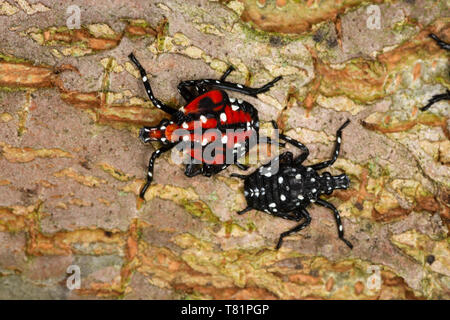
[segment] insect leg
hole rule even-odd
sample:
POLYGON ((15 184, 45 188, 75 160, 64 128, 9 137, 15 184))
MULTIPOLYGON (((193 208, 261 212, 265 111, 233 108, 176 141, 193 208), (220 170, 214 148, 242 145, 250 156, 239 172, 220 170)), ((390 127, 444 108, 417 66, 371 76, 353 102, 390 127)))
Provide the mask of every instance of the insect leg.
POLYGON ((311 218, 309 214, 306 210, 307 209, 302 209, 300 214, 302 215, 305 220, 305 221, 293 228, 287 231, 282 233, 279 238, 278 242, 275 249, 277 250, 281 247, 284 238, 292 234, 293 233, 300 231, 309 225, 311 221, 311 218))
POLYGON ((202 173, 203 169, 201 164, 187 164, 186 167, 185 171, 185 175, 188 177, 193 177, 198 175, 202 173))
POLYGON ((434 103, 444 100, 450 100, 450 90, 447 89, 446 92, 447 93, 434 95, 424 107, 420 108, 421 111, 425 111, 429 109, 434 103))
MULTIPOLYGON (((295 160, 296 165, 297 164, 301 164, 309 155, 309 149, 304 145, 298 141, 290 137, 280 133, 279 138, 294 146, 298 148, 302 151, 302 154, 298 156, 295 160)), ((278 126, 274 120, 271 121, 273 127, 278 130, 278 126)))
POLYGON ((282 142, 272 140, 270 137, 262 137, 265 138, 267 140, 266 143, 267 144, 273 144, 280 147, 285 147, 286 144, 282 142))
POLYGON ((228 68, 221 77, 220 79, 221 81, 225 81, 225 80, 230 73, 236 69, 232 66, 229 66, 228 68))
POLYGON ((143 83, 148 96, 152 103, 158 108, 171 115, 176 114, 177 110, 166 105, 156 98, 154 96, 145 70, 134 55, 133 53, 130 53, 129 57, 130 59, 135 65, 138 69, 142 78, 143 83))
POLYGON ((145 200, 145 194, 153 179, 153 173, 154 163, 157 158, 163 153, 169 151, 174 145, 172 144, 164 146, 157 150, 153 152, 152 156, 150 158, 148 168, 147 176, 147 180, 140 193, 140 197, 145 200))
POLYGON ((337 225, 339 238, 352 250, 353 246, 349 241, 344 238, 344 234, 343 227, 340 216, 339 212, 334 205, 322 199, 318 198, 316 202, 316 204, 323 206, 333 211, 337 225))
MULTIPOLYGON (((193 100, 196 96, 188 89, 191 87, 195 87, 195 90, 196 88, 198 94, 201 94, 207 91, 206 87, 208 86, 206 85, 201 82, 203 80, 185 80, 187 81, 183 81, 178 84, 177 88, 179 92, 186 101, 189 102, 193 100)), ((221 76, 220 81, 225 81, 226 77, 233 71, 235 70, 233 66, 231 66, 224 72, 225 73, 221 76)))
POLYGON ((223 80, 207 79, 184 81, 179 84, 185 86, 197 86, 198 88, 211 87, 233 91, 256 97, 258 94, 266 92, 277 82, 282 78, 281 76, 276 78, 264 85, 258 88, 254 88, 248 87, 243 85, 225 81, 223 80))
POLYGON ((435 34, 431 33, 429 36, 434 40, 435 40, 438 45, 443 49, 448 50, 450 50, 450 44, 442 40, 437 36, 435 34))
POLYGON ((339 155, 340 148, 341 142, 342 131, 350 122, 350 120, 348 120, 337 130, 336 137, 337 137, 334 151, 332 159, 327 161, 310 166, 311 168, 315 170, 319 170, 332 165, 337 159, 339 155))
POLYGON ((248 206, 247 208, 246 206, 246 208, 242 210, 237 212, 238 215, 242 215, 246 213, 251 210, 252 210, 252 208, 248 206))

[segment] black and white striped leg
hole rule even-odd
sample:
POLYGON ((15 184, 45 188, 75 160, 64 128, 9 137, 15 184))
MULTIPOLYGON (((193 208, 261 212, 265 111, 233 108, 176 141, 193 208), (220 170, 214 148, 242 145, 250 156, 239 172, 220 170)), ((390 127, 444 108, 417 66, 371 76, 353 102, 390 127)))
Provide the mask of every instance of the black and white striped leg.
MULTIPOLYGON (((200 86, 198 82, 202 80, 186 80, 188 81, 183 81, 178 84, 177 88, 181 96, 188 102, 192 101, 194 99, 198 96, 192 93, 190 88, 194 87, 199 95, 205 92, 206 92, 206 87, 203 85, 200 86)), ((235 70, 234 67, 230 66, 224 73, 221 77, 219 81, 225 81, 226 77, 233 71, 235 70)))
POLYGON ((438 45, 443 49, 448 50, 450 50, 450 44, 442 40, 437 36, 435 34, 431 33, 429 36, 434 40, 435 40, 438 45))
POLYGON ((151 102, 158 108, 171 115, 172 115, 177 112, 177 110, 166 105, 156 98, 154 97, 150 84, 148 80, 147 74, 145 70, 137 59, 132 52, 129 56, 130 59, 135 65, 138 69, 142 78, 143 83, 147 94, 151 102))
POLYGON ((192 86, 200 88, 203 87, 213 87, 237 92, 256 97, 258 94, 263 93, 269 90, 275 83, 281 79, 281 77, 277 77, 268 83, 258 88, 251 88, 243 85, 225 81, 223 80, 208 79, 194 80, 184 81, 179 84, 179 86, 192 86))
POLYGON ((344 237, 343 225, 342 224, 339 212, 334 205, 322 199, 318 198, 316 202, 316 204, 323 206, 333 211, 337 225, 339 238, 351 249, 353 249, 353 245, 347 240, 344 237))
POLYGON ((276 250, 277 250, 282 246, 283 240, 286 237, 292 234, 300 231, 309 225, 311 221, 311 218, 309 214, 306 210, 307 209, 302 209, 300 213, 303 217, 306 220, 295 227, 287 231, 282 233, 279 238, 278 242, 276 246, 276 250))
POLYGON ((309 155, 309 149, 304 145, 300 142, 290 137, 280 133, 279 138, 294 146, 300 149, 302 152, 299 156, 295 158, 294 162, 296 163, 294 164, 299 164, 303 163, 304 159, 305 161, 309 155))
POLYGON ((327 167, 332 165, 337 159, 339 155, 340 148, 342 137, 342 131, 350 122, 350 120, 348 120, 337 130, 336 137, 336 142, 334 151, 332 159, 327 161, 310 166, 312 169, 316 170, 320 170, 327 167))
POLYGON ((426 105, 419 110, 424 111, 425 111, 429 109, 433 104, 443 100, 450 100, 450 90, 447 89, 445 94, 438 94, 433 96, 428 102, 427 105, 426 105))
POLYGON ((250 207, 246 207, 246 208, 242 210, 237 212, 238 215, 242 215, 246 213, 251 210, 253 209, 250 207))
POLYGON ((153 179, 154 163, 156 159, 164 153, 170 150, 174 145, 172 144, 170 145, 166 145, 157 150, 153 152, 152 156, 150 157, 147 174, 147 180, 140 193, 140 197, 145 200, 145 194, 153 179))

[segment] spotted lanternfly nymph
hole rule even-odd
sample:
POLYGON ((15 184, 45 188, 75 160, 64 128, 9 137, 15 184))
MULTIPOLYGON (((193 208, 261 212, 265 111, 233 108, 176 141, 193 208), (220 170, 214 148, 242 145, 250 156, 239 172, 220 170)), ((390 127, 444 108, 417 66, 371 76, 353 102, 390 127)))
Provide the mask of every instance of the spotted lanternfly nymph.
MULTIPOLYGON (((268 163, 262 166, 249 175, 232 174, 232 176, 244 179, 244 193, 248 206, 237 214, 243 214, 253 209, 266 212, 271 215, 285 219, 297 221, 304 220, 302 223, 280 235, 276 248, 280 248, 284 238, 307 227, 311 223, 311 218, 306 208, 313 203, 323 206, 333 211, 338 228, 338 236, 348 247, 353 248, 352 244, 344 238, 344 233, 339 212, 332 204, 320 198, 322 194, 330 195, 335 189, 347 189, 350 182, 348 176, 344 174, 333 176, 325 171, 321 176, 317 171, 332 165, 338 157, 340 148, 342 131, 351 122, 347 120, 337 131, 337 138, 334 153, 332 159, 327 161, 308 166, 301 165, 309 156, 309 150, 304 144, 280 133, 279 138, 303 151, 298 157, 294 158, 292 153, 288 151, 283 153, 268 163)), ((273 122, 274 128, 277 125, 273 122)))
MULTIPOLYGON (((434 103, 444 100, 450 100, 450 90, 447 89, 445 93, 441 94, 434 95, 425 106, 421 108, 421 111, 425 111, 429 109, 434 103)), ((430 34, 430 37, 434 40, 435 40, 438 45, 443 49, 444 49, 448 51, 450 50, 450 44, 443 41, 438 37, 434 34, 430 34)))
MULTIPOLYGON (((142 142, 159 141, 163 145, 151 155, 148 167, 147 181, 140 193, 140 197, 144 198, 145 192, 152 182, 154 162, 160 155, 176 146, 189 145, 189 155, 194 161, 186 165, 185 175, 191 177, 201 174, 205 176, 210 176, 227 168, 230 164, 225 161, 226 154, 232 154, 236 165, 241 169, 247 169, 247 167, 237 162, 239 158, 246 154, 253 145, 248 141, 259 141, 259 120, 257 111, 249 102, 229 97, 223 89, 234 91, 255 97, 259 94, 268 91, 281 77, 276 78, 259 88, 252 88, 239 84, 226 81, 226 77, 234 70, 232 67, 228 68, 219 80, 213 79, 206 79, 183 81, 178 84, 178 91, 188 104, 178 110, 166 105, 154 97, 146 72, 134 55, 130 53, 129 57, 139 70, 147 94, 152 103, 157 107, 170 115, 171 119, 163 119, 156 127, 142 127, 139 136, 142 142), (203 155, 203 150, 217 139, 214 135, 202 134, 209 129, 216 129, 221 135, 216 137, 221 140, 221 147, 213 150, 208 160, 203 155), (201 134, 196 134, 194 129, 200 127, 201 134), (233 131, 232 136, 229 131, 233 131)), ((271 143, 268 137, 266 142, 271 143)))

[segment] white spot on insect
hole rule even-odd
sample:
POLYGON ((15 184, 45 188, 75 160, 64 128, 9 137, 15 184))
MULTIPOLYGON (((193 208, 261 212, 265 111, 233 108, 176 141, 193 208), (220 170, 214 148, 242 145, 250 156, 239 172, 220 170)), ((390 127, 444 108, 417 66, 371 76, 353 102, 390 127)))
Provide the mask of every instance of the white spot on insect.
POLYGON ((228 139, 229 138, 225 135, 224 135, 221 140, 223 144, 224 142, 224 144, 227 143, 228 139))
POLYGON ((188 128, 188 125, 185 121, 182 125, 183 128, 186 129, 188 128))
POLYGON ((343 231, 343 229, 342 225, 339 225, 339 231, 343 231))
POLYGON ((248 196, 249 192, 248 194, 248 191, 244 191, 244 196, 248 196))
POLYGON ((281 194, 280 197, 281 201, 285 201, 286 199, 285 195, 281 194))
POLYGON ((294 177, 299 180, 301 179, 301 175, 299 174, 298 174, 294 177))
POLYGON ((186 136, 183 136, 183 139, 184 141, 188 141, 190 137, 188 135, 184 135, 186 136))
POLYGON ((330 187, 328 187, 329 192, 331 190, 333 189, 330 187))
POLYGON ((148 142, 150 139, 151 138, 146 138, 145 137, 144 142, 148 142))
POLYGON ((316 201, 313 199, 311 199, 310 202, 313 203, 316 201))
POLYGON ((239 88, 243 88, 244 87, 240 84, 235 85, 239 88))
POLYGON ((162 126, 161 125, 160 130, 165 130, 166 128, 166 126, 162 126))
POLYGON ((203 138, 202 142, 202 146, 205 146, 208 142, 209 141, 205 138, 203 138))
POLYGON ((148 172, 148 176, 151 177, 152 177, 152 173, 150 172, 148 172))
POLYGON ((316 181, 315 178, 310 178, 312 179, 309 181, 314 182, 316 181))
POLYGON ((312 193, 316 193, 317 191, 318 190, 314 188, 310 191, 312 191, 312 193))
POLYGON ((207 122, 207 118, 203 115, 202 116, 201 114, 200 119, 202 123, 206 123, 207 122))
POLYGON ((273 212, 278 212, 277 209, 273 208, 275 209, 272 209, 273 212))
POLYGON ((237 100, 239 104, 242 104, 243 102, 243 100, 239 99, 237 100))
POLYGON ((185 111, 184 107, 182 107, 178 110, 183 113, 185 112, 185 111))
POLYGON ((338 144, 339 143, 341 143, 341 138, 339 136, 337 139, 338 144))
POLYGON ((272 175, 272 173, 270 172, 268 172, 264 175, 267 177, 271 177, 272 175))
POLYGON ((326 179, 329 180, 330 180, 330 177, 328 175, 326 179))
POLYGON ((146 132, 150 132, 150 130, 146 128, 144 128, 145 133, 146 132))
POLYGON ((167 139, 164 137, 162 137, 161 140, 163 142, 165 142, 167 139))
POLYGON ((276 204, 275 203, 271 203, 270 202, 269 207, 274 208, 276 207, 276 204))
POLYGON ((227 121, 227 117, 225 113, 221 113, 220 116, 221 121, 226 122, 227 121))
POLYGON ((232 110, 235 111, 239 110, 239 106, 232 104, 234 105, 231 105, 232 110))
POLYGON ((308 166, 307 171, 312 171, 313 169, 309 167, 308 166))
POLYGON ((298 198, 300 200, 304 200, 304 197, 302 195, 298 195, 297 199, 298 198))
POLYGON ((229 100, 232 104, 233 103, 237 100, 234 98, 229 98, 229 100))
POLYGON ((280 184, 283 183, 284 180, 283 177, 279 177, 278 180, 278 181, 280 184))
POLYGON ((147 78, 147 76, 144 76, 143 78, 142 76, 142 79, 145 83, 148 79, 147 78))

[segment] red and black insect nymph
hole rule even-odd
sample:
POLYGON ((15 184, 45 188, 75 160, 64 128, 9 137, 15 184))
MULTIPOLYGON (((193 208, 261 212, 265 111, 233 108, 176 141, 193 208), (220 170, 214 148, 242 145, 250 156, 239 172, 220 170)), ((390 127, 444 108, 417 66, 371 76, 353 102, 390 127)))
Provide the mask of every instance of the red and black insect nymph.
MULTIPOLYGON (((444 100, 450 100, 450 90, 447 89, 445 93, 434 95, 428 102, 425 106, 421 108, 421 111, 425 111, 429 109, 434 103, 444 100)), ((437 36, 434 34, 430 34, 430 37, 434 40, 435 40, 438 45, 443 49, 450 51, 450 44, 442 40, 437 36)))
POLYGON ((338 236, 348 247, 353 248, 352 244, 344 238, 344 233, 339 212, 332 204, 320 198, 322 194, 330 195, 335 189, 347 189, 350 182, 348 176, 344 174, 333 176, 325 171, 321 176, 317 171, 330 166, 335 162, 339 154, 342 131, 351 122, 347 120, 337 131, 337 139, 332 159, 321 163, 307 166, 302 165, 309 155, 309 150, 305 145, 280 133, 279 138, 303 151, 298 157, 294 158, 292 153, 288 151, 276 157, 269 163, 262 166, 249 175, 232 174, 232 176, 244 179, 244 193, 248 206, 237 214, 243 214, 253 209, 266 212, 271 215, 285 219, 299 221, 303 219, 302 223, 280 235, 276 248, 280 248, 284 238, 307 227, 311 223, 311 218, 306 208, 313 203, 323 206, 333 211, 338 229, 338 236))
MULTIPOLYGON (((171 119, 163 119, 156 127, 145 127, 140 130, 140 139, 145 143, 152 141, 158 141, 162 143, 162 147, 155 151, 151 156, 148 167, 147 181, 140 193, 140 197, 144 198, 145 193, 153 179, 153 172, 154 162, 159 156, 175 147, 186 150, 192 161, 186 165, 185 175, 191 177, 201 174, 208 176, 218 173, 234 163, 241 169, 247 169, 247 167, 237 162, 254 144, 249 141, 259 141, 259 120, 257 110, 248 102, 229 97, 223 89, 239 92, 255 97, 260 93, 268 91, 281 77, 276 78, 259 88, 252 88, 226 81, 226 77, 234 70, 231 66, 219 80, 211 79, 206 79, 183 81, 179 83, 178 90, 182 97, 187 101, 187 105, 177 110, 164 104, 154 96, 145 71, 134 55, 130 53, 129 57, 139 70, 147 94, 152 103, 157 107, 170 115, 171 119), (208 145, 216 141, 221 146, 213 149, 210 157, 204 157, 204 151, 208 145), (233 162, 225 161, 227 152, 233 156, 233 162), (215 132, 219 134, 211 134, 211 131, 215 132)), ((267 138, 268 143, 272 142, 267 138)))

